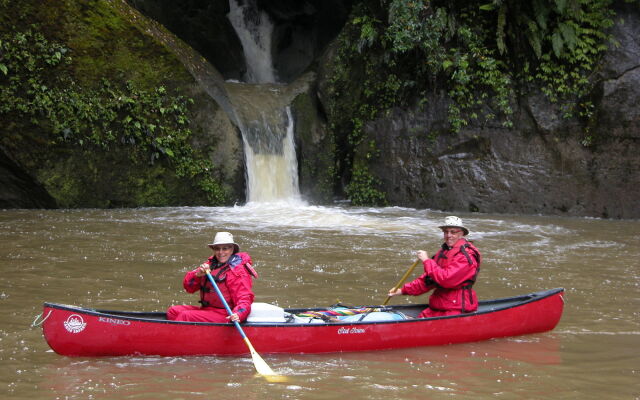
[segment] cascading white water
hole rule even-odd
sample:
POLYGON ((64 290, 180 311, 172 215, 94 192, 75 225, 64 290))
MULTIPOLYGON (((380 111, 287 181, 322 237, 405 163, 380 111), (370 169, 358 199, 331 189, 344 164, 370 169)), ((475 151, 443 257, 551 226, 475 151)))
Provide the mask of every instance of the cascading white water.
MULTIPOLYGON (((270 202, 286 200, 299 200, 297 165, 293 135, 293 120, 290 109, 286 106, 286 114, 287 124, 285 136, 280 138, 281 151, 268 151, 256 152, 250 144, 248 135, 243 135, 248 181, 248 202, 270 202)), ((262 124, 262 130, 272 130, 270 124, 265 120, 262 124)), ((277 136, 282 136, 280 131, 274 134, 269 131, 271 137, 278 141, 277 136)), ((274 143, 262 143, 263 147, 268 147, 274 143)))
POLYGON ((294 129, 294 121, 288 104, 290 98, 284 85, 274 85, 276 80, 271 55, 271 38, 273 26, 267 14, 257 8, 254 0, 246 0, 241 4, 236 0, 229 0, 230 10, 228 16, 242 44, 247 66, 246 83, 227 83, 227 89, 237 115, 243 138, 247 179, 247 202, 264 202, 299 201, 299 197, 297 162, 293 135, 294 129))
POLYGON ((271 51, 271 39, 273 30, 273 26, 268 16, 264 11, 258 10, 252 0, 243 0, 250 3, 241 5, 236 0, 229 0, 230 10, 228 17, 238 36, 242 45, 247 67, 245 81, 251 83, 275 83, 276 81, 272 60, 271 51))

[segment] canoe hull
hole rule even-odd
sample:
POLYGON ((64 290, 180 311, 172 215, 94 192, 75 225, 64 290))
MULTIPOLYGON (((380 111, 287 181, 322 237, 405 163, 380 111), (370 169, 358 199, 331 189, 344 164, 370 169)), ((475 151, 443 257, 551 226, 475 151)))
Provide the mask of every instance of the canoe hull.
MULTIPOLYGON (((316 324, 295 324, 289 323, 267 324, 245 323, 243 329, 258 353, 318 353, 378 350, 411 347, 430 346, 479 341, 495 338, 551 331, 560 320, 563 309, 563 288, 525 295, 522 302, 518 298, 502 299, 485 302, 484 311, 460 316, 396 321, 316 324)), ((168 321, 145 317, 151 314, 101 311, 57 304, 45 303, 43 314, 43 333, 48 344, 58 354, 69 356, 98 356, 153 355, 166 356, 211 355, 231 356, 248 354, 248 348, 233 325, 168 321)))

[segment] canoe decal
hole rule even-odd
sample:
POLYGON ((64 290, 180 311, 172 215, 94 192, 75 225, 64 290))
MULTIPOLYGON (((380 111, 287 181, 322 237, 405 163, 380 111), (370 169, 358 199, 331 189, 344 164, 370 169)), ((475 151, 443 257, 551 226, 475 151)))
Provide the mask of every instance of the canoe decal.
POLYGON ((105 317, 99 317, 97 322, 103 322, 118 325, 124 325, 126 326, 131 325, 131 321, 105 317))
POLYGON ((78 333, 85 329, 86 324, 81 316, 77 314, 71 314, 63 324, 66 330, 71 333, 78 333))
POLYGON ((359 334, 366 333, 366 329, 355 327, 350 327, 352 328, 346 327, 342 327, 338 328, 337 332, 339 335, 344 334, 359 334))

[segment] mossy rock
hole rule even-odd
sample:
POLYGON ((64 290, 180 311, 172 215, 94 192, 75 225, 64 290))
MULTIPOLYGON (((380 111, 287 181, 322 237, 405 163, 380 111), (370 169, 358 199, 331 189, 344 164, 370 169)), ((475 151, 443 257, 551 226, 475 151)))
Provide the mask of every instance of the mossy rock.
POLYGON ((326 203, 332 200, 335 182, 335 171, 334 164, 335 144, 332 136, 327 129, 326 124, 318 114, 318 105, 310 93, 304 93, 297 96, 292 103, 292 109, 295 121, 295 133, 298 151, 298 159, 302 161, 299 167, 299 179, 300 191, 303 197, 315 202, 326 203))
MULTIPOLYGON (((236 184, 223 184, 222 179, 236 179, 242 174, 225 172, 215 167, 204 167, 216 145, 216 138, 211 136, 211 127, 197 125, 211 121, 196 116, 204 114, 216 114, 219 107, 198 85, 176 56, 160 42, 144 32, 146 22, 122 0, 76 2, 69 0, 42 3, 35 0, 23 0, 19 6, 0 0, 0 34, 30 30, 42 35, 50 43, 59 43, 67 49, 70 62, 58 66, 42 78, 49 90, 68 91, 81 99, 95 97, 98 89, 107 82, 113 88, 130 86, 142 93, 151 93, 161 87, 168 98, 189 96, 184 122, 176 126, 190 136, 178 155, 170 148, 159 147, 155 152, 133 147, 141 145, 139 140, 120 144, 117 139, 99 146, 77 138, 75 144, 61 139, 61 129, 43 113, 36 111, 28 118, 18 112, 0 113, 0 143, 11 158, 50 193, 61 207, 116 207, 190 205, 222 205, 238 199, 240 190, 236 184), (199 169, 206 172, 205 182, 199 169), (185 157, 192 157, 193 161, 184 162, 185 157), (185 165, 176 164, 177 159, 185 165), (196 115, 192 121, 189 115, 196 115)), ((92 136, 106 125, 85 106, 86 113, 79 134, 92 136), (94 120, 95 126, 85 123, 94 120)), ((137 117, 160 128, 164 121, 154 121, 162 104, 158 103, 155 110, 142 109, 137 117)), ((0 75, 0 86, 12 84, 0 75)), ((107 133, 114 136, 126 135, 121 131, 107 133)), ((173 139, 168 137, 157 143, 168 143, 173 139)), ((226 160, 217 160, 218 165, 224 165, 226 160)), ((125 113, 112 119, 126 118, 125 113)))

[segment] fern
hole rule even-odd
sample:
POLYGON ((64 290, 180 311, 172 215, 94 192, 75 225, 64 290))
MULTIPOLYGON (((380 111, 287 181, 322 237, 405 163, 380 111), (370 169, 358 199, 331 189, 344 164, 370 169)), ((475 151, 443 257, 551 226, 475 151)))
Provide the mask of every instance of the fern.
POLYGON ((555 55, 557 58, 561 58, 564 43, 562 39, 561 34, 557 31, 555 32, 554 32, 551 38, 552 43, 552 47, 555 55))
POLYGON ((529 34, 527 38, 537 58, 540 58, 542 54, 542 40, 539 33, 538 25, 534 21, 530 21, 527 25, 528 30, 527 31, 529 34))
POLYGON ((571 24, 567 23, 559 23, 558 27, 563 39, 566 46, 572 51, 575 49, 578 39, 575 31, 571 24))
POLYGON ((567 0, 555 0, 555 4, 557 12, 563 15, 567 7, 567 0))
POLYGON ((547 25, 549 14, 551 10, 545 1, 541 0, 535 0, 532 2, 533 14, 533 18, 536 22, 542 31, 548 30, 547 25))

